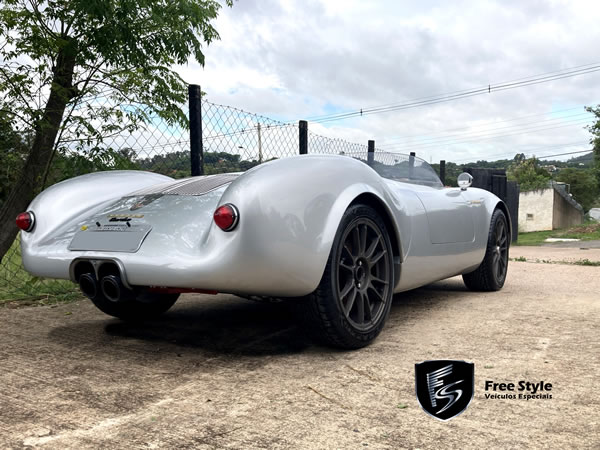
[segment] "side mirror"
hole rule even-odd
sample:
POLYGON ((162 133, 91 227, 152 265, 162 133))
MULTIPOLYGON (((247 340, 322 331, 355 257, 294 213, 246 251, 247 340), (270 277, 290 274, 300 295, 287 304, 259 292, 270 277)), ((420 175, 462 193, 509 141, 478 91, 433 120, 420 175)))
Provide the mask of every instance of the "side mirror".
POLYGON ((461 190, 465 190, 472 184, 473 180, 473 177, 468 173, 464 172, 459 175, 457 179, 457 183, 461 190))

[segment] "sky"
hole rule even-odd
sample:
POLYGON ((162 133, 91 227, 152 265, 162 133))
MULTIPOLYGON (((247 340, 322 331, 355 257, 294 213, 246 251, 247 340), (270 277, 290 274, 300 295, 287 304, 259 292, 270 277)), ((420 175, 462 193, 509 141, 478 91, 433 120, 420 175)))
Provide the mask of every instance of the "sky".
POLYGON ((232 8, 224 7, 214 24, 222 38, 204 48, 206 63, 204 67, 192 62, 176 69, 187 82, 201 85, 208 101, 229 105, 283 121, 309 120, 309 130, 327 136, 362 143, 374 138, 378 150, 406 153, 413 151, 428 161, 468 162, 483 159, 511 158, 517 153, 542 156, 589 149, 590 134, 584 128, 594 117, 583 108, 600 104, 600 71, 539 84, 420 107, 320 123, 309 119, 383 105, 406 103, 416 99, 486 86, 582 66, 600 65, 600 2, 571 0, 565 1, 510 0, 494 1, 462 1, 258 0, 237 0, 232 8))

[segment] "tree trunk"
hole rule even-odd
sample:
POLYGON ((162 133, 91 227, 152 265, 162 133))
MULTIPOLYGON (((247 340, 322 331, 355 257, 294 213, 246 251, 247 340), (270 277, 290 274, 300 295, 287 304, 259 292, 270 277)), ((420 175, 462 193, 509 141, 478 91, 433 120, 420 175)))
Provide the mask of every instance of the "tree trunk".
POLYGON ((36 122, 34 139, 31 150, 20 175, 0 211, 0 259, 4 256, 11 246, 19 230, 15 224, 15 218, 19 213, 24 211, 40 189, 53 154, 54 145, 63 117, 67 104, 74 96, 72 86, 76 56, 76 47, 74 42, 70 42, 58 52, 49 98, 41 118, 36 122))

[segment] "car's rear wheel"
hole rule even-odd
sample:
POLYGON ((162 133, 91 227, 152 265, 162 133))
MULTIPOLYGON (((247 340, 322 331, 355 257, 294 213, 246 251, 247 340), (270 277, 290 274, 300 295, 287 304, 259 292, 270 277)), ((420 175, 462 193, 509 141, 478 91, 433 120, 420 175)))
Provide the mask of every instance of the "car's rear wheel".
POLYGON ((487 245, 485 256, 479 267, 474 271, 463 275, 464 284, 471 290, 480 291, 496 291, 502 288, 506 279, 508 265, 510 241, 509 230, 506 216, 500 209, 496 209, 493 214, 491 219, 487 245))
POLYGON ((137 293, 134 298, 118 302, 113 302, 103 295, 102 292, 98 292, 94 297, 90 298, 96 307, 106 314, 127 321, 133 321, 154 319, 162 315, 174 305, 180 295, 178 294, 137 293))
POLYGON ((348 349, 360 348, 369 344, 379 335, 385 323, 391 307, 394 283, 393 254, 390 239, 384 222, 374 209, 366 205, 358 204, 352 206, 345 212, 338 229, 321 282, 315 292, 309 296, 308 303, 310 326, 319 339, 330 345, 348 349))

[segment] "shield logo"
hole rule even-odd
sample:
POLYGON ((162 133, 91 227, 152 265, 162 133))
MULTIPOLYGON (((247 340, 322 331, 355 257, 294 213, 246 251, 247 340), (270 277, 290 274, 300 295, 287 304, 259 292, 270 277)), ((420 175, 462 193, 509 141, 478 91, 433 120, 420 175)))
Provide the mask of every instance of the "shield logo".
POLYGON ((474 363, 457 360, 431 360, 415 364, 415 386, 418 402, 425 412, 439 420, 446 421, 452 419, 466 410, 474 395, 474 363))

